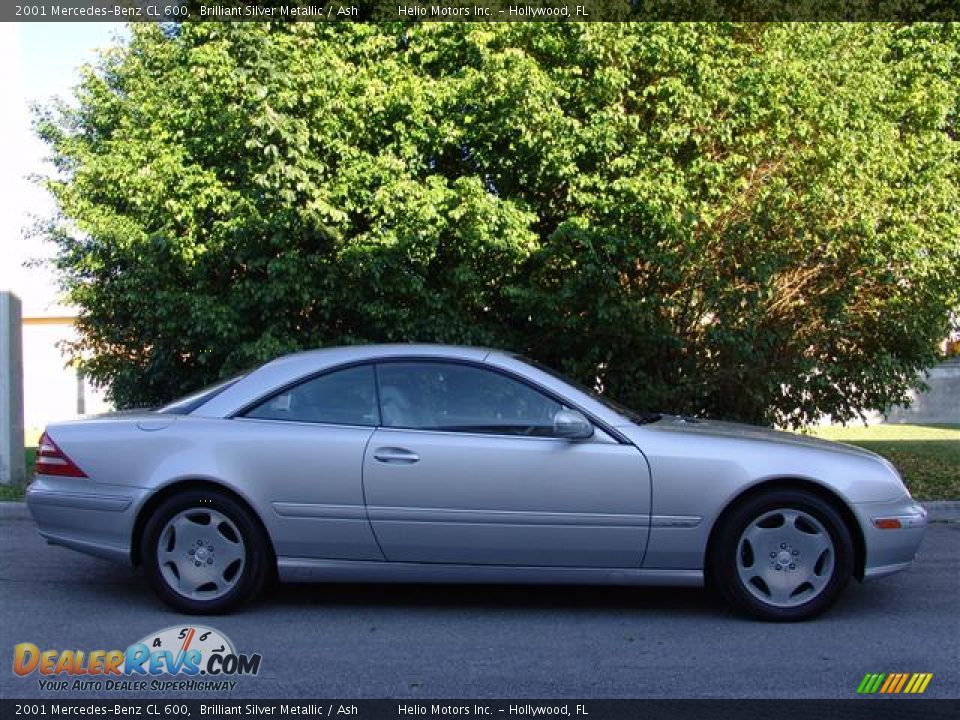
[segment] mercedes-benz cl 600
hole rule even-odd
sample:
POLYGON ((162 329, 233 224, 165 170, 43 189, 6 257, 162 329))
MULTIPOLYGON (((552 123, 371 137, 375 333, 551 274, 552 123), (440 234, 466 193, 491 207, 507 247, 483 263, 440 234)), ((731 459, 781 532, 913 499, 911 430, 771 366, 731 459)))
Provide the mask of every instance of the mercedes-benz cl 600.
POLYGON ((160 598, 183 613, 223 613, 254 597, 267 581, 362 582, 462 582, 711 586, 733 607, 761 619, 796 620, 812 617, 833 604, 851 577, 866 581, 908 568, 924 533, 926 517, 889 461, 862 449, 764 428, 628 410, 517 355, 497 350, 429 345, 387 345, 320 349, 279 358, 246 374, 153 411, 129 412, 49 425, 39 445, 35 477, 26 499, 42 535, 50 542, 140 568, 160 598))

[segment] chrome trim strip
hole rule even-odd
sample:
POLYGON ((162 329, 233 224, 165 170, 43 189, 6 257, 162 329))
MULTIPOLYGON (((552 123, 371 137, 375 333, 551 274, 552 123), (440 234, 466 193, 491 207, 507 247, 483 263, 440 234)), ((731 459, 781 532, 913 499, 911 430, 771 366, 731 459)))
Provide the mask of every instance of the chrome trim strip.
POLYGON ((490 510, 469 510, 441 508, 374 506, 348 505, 281 502, 273 502, 272 507, 279 516, 289 518, 306 518, 348 520, 366 520, 369 514, 370 521, 441 523, 445 522, 475 524, 568 526, 598 527, 623 527, 694 528, 703 520, 698 516, 627 514, 490 510))
POLYGON ((692 528, 697 526, 702 521, 702 517, 697 516, 652 515, 651 522, 652 527, 665 528, 692 528))
MULTIPOLYGON (((427 362, 465 365, 504 375, 581 412, 607 435, 619 444, 635 446, 627 437, 608 421, 583 408, 560 392, 545 386, 512 369, 503 367, 486 361, 495 351, 489 351, 478 360, 461 354, 426 354, 421 351, 406 355, 379 354, 332 364, 289 380, 257 395, 254 399, 223 415, 227 419, 237 419, 270 397, 305 382, 323 375, 350 368, 370 365, 377 374, 379 365, 390 363, 408 363, 427 362)), ((379 429, 414 430, 410 428, 393 428, 379 423, 375 426, 359 426, 379 429)), ((194 409, 190 414, 196 413, 209 403, 217 401, 215 396, 194 409)), ((521 435, 499 435, 482 433, 489 437, 525 438, 521 435)), ((423 432, 449 432, 455 435, 457 431, 425 430, 423 432)), ((558 378, 558 383, 566 387, 571 387, 564 381, 558 378)), ((310 423, 322 428, 324 423, 310 423)), ((566 443, 571 441, 553 437, 566 443)), ((379 387, 379 377, 376 381, 379 387)))
POLYGON ((445 522, 475 524, 576 526, 627 527, 647 527, 650 519, 644 514, 623 514, 491 510, 469 510, 437 508, 368 506, 370 521, 441 523, 445 522))
POLYGON ((290 518, 304 518, 346 520, 367 520, 366 509, 361 505, 316 504, 308 503, 272 502, 272 507, 278 516, 290 518))
POLYGON ((53 492, 46 490, 32 489, 27 492, 30 504, 63 507, 81 510, 91 510, 115 512, 125 511, 132 504, 132 499, 124 496, 53 492))

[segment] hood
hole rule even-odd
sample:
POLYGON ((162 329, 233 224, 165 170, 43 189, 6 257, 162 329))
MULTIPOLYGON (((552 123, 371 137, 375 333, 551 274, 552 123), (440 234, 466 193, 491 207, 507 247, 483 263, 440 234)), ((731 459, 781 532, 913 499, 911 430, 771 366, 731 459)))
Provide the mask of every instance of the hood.
POLYGON ((656 431, 675 432, 693 436, 704 436, 768 442, 827 451, 877 460, 886 465, 887 461, 876 453, 854 446, 804 435, 757 426, 739 423, 700 419, 671 415, 663 415, 659 421, 642 426, 642 428, 656 431))

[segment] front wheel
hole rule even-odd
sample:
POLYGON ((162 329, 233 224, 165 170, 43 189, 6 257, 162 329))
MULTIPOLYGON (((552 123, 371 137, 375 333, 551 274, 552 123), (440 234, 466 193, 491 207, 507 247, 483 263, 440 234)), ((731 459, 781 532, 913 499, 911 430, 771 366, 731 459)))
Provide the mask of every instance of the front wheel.
POLYGON ((763 493, 736 506, 722 518, 708 563, 711 577, 718 591, 735 608, 761 619, 787 621, 809 619, 826 610, 837 598, 852 575, 854 550, 850 533, 843 520, 831 505, 815 495, 800 491, 781 490, 763 493))
POLYGON ((256 519, 236 500, 222 492, 193 490, 174 495, 159 506, 146 525, 143 540, 145 573, 153 589, 164 602, 182 612, 194 614, 223 613, 254 597, 261 589, 267 576, 270 556, 266 539, 256 519))

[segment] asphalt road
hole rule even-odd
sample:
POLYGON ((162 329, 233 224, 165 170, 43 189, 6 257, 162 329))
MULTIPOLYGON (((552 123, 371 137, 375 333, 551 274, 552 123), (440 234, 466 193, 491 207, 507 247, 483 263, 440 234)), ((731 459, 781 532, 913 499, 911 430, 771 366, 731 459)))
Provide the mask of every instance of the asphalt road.
MULTIPOLYGON (((834 609, 817 621, 792 625, 754 622, 733 615, 702 591, 634 588, 540 588, 489 586, 284 586, 241 613, 205 621, 230 637, 241 652, 261 652, 264 662, 259 676, 239 679, 230 697, 325 698, 399 697, 416 698, 812 697, 849 698, 867 672, 933 672, 925 697, 960 697, 960 524, 933 524, 926 536, 914 569, 864 586, 854 581, 834 609)), ((4 512, 0 524, 0 697, 58 697, 39 690, 36 675, 22 679, 11 672, 13 645, 29 640, 42 648, 121 649, 152 632, 185 621, 155 600, 140 576, 122 567, 42 543, 25 512, 4 512)), ((125 693, 100 693, 111 698, 125 693)))

